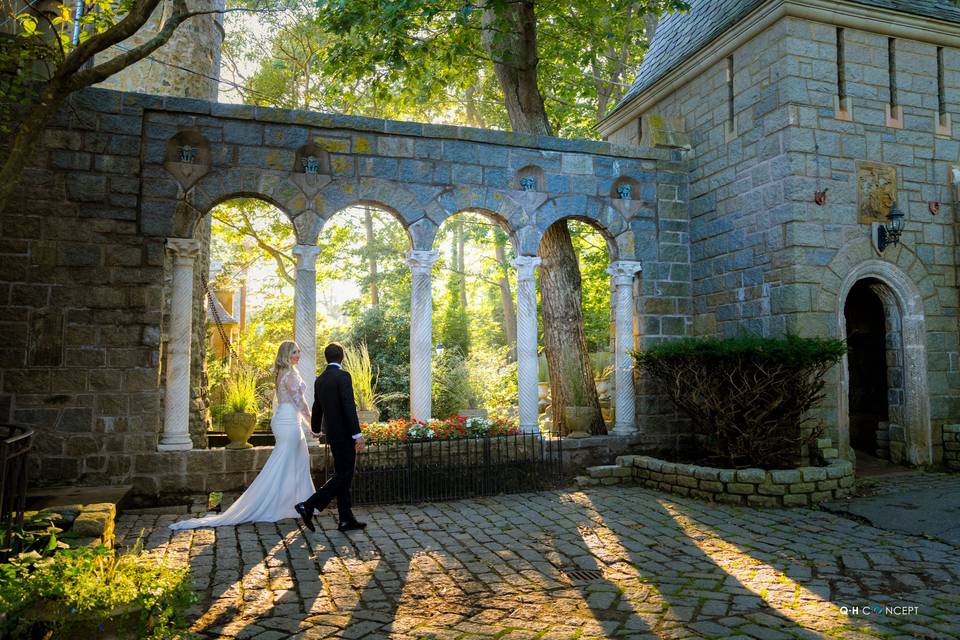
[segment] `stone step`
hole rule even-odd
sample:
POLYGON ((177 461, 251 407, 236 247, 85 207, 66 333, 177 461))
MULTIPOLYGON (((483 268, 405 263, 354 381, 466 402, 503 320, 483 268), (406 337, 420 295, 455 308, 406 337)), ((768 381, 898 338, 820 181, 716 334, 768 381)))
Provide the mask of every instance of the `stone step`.
POLYGON ((632 472, 630 468, 615 464, 613 465, 601 465, 589 467, 587 468, 587 472, 590 477, 598 479, 602 478, 617 477, 622 478, 631 476, 632 472))
POLYGON ((120 511, 130 498, 133 485, 108 485, 106 486, 72 486, 48 487, 29 489, 26 496, 26 510, 39 510, 65 506, 111 503, 120 511))

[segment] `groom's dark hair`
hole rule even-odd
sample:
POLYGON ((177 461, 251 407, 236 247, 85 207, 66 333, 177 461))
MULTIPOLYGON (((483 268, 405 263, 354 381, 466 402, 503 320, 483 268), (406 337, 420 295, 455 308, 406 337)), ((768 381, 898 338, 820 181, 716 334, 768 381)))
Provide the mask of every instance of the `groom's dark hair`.
POLYGON ((336 342, 332 342, 325 347, 324 354, 325 358, 328 363, 341 363, 344 357, 344 349, 342 345, 336 342))

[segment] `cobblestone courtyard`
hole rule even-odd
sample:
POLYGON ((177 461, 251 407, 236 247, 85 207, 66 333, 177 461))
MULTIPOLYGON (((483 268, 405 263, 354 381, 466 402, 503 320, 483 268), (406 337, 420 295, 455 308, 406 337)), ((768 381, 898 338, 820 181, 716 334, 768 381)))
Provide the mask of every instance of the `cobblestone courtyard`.
MULTIPOLYGON (((203 638, 550 638, 874 638, 952 638, 960 635, 960 563, 956 547, 932 539, 879 529, 828 512, 807 510, 763 510, 708 504, 634 487, 600 487, 582 491, 559 491, 417 506, 389 506, 361 510, 369 529, 347 536, 336 531, 329 512, 315 535, 304 531, 295 521, 171 533, 166 527, 176 516, 128 515, 118 523, 118 542, 130 545, 142 531, 145 547, 189 565, 202 603, 194 609, 195 629, 203 638), (872 607, 915 607, 877 612, 872 607)), ((871 491, 909 492, 912 487, 960 487, 957 476, 917 475, 886 478, 871 491)))

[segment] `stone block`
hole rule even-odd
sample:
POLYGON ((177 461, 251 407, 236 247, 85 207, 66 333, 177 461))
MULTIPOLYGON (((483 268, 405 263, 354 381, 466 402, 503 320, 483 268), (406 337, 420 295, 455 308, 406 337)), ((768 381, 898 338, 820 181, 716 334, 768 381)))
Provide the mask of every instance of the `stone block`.
POLYGON ((695 466, 693 474, 695 478, 702 480, 708 480, 717 481, 719 474, 719 470, 714 468, 695 466))
POLYGON ((772 481, 777 484, 788 484, 800 482, 803 479, 800 470, 772 470, 771 475, 772 481))
POLYGON ((833 497, 833 491, 817 491, 810 494, 811 505, 815 505, 825 501, 831 500, 833 497))
POLYGON ((827 448, 821 450, 821 454, 825 460, 831 460, 839 458, 839 450, 835 448, 827 448))
POLYGON ((660 471, 665 474, 675 474, 678 466, 674 463, 664 462, 659 470, 660 471))
POLYGON ((783 496, 782 500, 784 506, 809 506, 809 499, 807 495, 803 494, 799 495, 788 494, 783 496))
POLYGON ((677 478, 677 485, 684 487, 693 488, 697 488, 699 481, 695 478, 691 476, 679 475, 678 473, 677 478))
POLYGON ((839 486, 842 488, 846 488, 853 487, 855 483, 855 479, 852 475, 848 475, 843 477, 838 480, 839 486))
POLYGON ((824 438, 818 438, 816 441, 816 445, 818 449, 822 449, 831 448, 833 445, 832 438, 826 437, 824 438))
POLYGON ((816 486, 819 491, 826 491, 833 490, 839 487, 838 481, 833 479, 829 480, 817 481, 816 486))
POLYGON ((720 493, 715 496, 716 502, 721 503, 727 504, 740 505, 744 504, 744 500, 746 496, 742 495, 730 494, 724 493, 720 493))
POLYGON ((787 491, 787 487, 785 485, 764 483, 757 486, 757 492, 762 495, 779 496, 785 495, 787 491))
POLYGON ((802 467, 800 471, 804 482, 813 482, 827 479, 827 472, 825 467, 802 467))
POLYGON ((944 433, 960 434, 960 424, 945 424, 942 429, 944 433))
POLYGON ((779 502, 777 498, 772 496, 754 495, 747 495, 747 504, 751 506, 760 507, 775 507, 779 505, 779 502))
POLYGON ((736 478, 737 482, 748 483, 762 483, 766 478, 766 471, 756 468, 751 468, 747 469, 741 469, 736 471, 736 478))
POLYGON ((615 463, 620 466, 630 467, 634 465, 634 460, 639 456, 629 455, 623 456, 617 456, 615 459, 615 463))
POLYGON ((613 475, 615 477, 619 477, 623 478, 628 477, 632 477, 632 469, 628 467, 618 467, 614 470, 613 475))
POLYGON ((103 511, 93 512, 88 512, 83 510, 77 517, 73 524, 71 531, 74 535, 82 537, 100 537, 108 532, 112 532, 113 524, 113 517, 111 513, 103 511))
POLYGON ((797 483, 789 485, 789 492, 792 494, 797 494, 810 493, 816 490, 816 484, 813 482, 809 482, 805 483, 797 483))
POLYGON ((619 484, 623 482, 623 478, 617 477, 604 477, 599 479, 599 482, 603 485, 608 485, 619 484))
POLYGON ((620 468, 618 465, 600 465, 591 467, 586 470, 590 476, 594 478, 602 478, 614 476, 614 472, 620 468))
POLYGON ((588 476, 575 476, 575 483, 579 486, 592 486, 599 485, 599 480, 588 476))
POLYGON ((721 482, 731 482, 735 481, 735 470, 719 469, 717 479, 721 482))
POLYGON ((701 490, 713 493, 719 493, 723 491, 723 483, 718 481, 704 480, 700 480, 699 487, 701 490))
POLYGON ((756 485, 748 483, 735 483, 727 483, 726 487, 726 491, 733 494, 744 495, 752 494, 756 492, 756 485))

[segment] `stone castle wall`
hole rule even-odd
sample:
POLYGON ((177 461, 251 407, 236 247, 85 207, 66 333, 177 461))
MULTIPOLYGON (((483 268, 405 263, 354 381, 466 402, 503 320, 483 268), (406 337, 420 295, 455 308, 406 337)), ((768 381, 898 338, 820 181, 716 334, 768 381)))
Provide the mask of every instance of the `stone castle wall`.
MULTIPOLYGON (((727 61, 722 59, 643 114, 680 121, 692 144, 691 165, 690 236, 693 334, 735 334, 743 330, 769 335, 788 333, 839 337, 844 280, 863 272, 902 282, 901 291, 891 286, 886 305, 901 308, 888 316, 888 337, 905 347, 889 351, 891 412, 919 424, 928 418, 933 462, 942 459, 940 426, 960 414, 960 363, 958 357, 957 222, 949 169, 960 161, 960 145, 954 129, 937 136, 937 47, 931 44, 896 38, 898 100, 903 110, 902 127, 888 126, 887 36, 850 28, 844 29, 846 82, 851 118, 837 118, 836 26, 785 17, 733 50, 735 131, 727 128, 727 61), (864 160, 896 166, 898 202, 907 217, 901 243, 879 255, 871 246, 871 225, 858 222, 857 167, 864 160), (925 349, 926 371, 904 372, 904 356, 925 349), (814 191, 827 189, 827 201, 821 207, 814 202, 814 191), (905 326, 920 312, 925 329, 905 326), (938 214, 931 213, 929 202, 941 202, 938 214)), ((842 369, 836 366, 828 376, 827 397, 819 411, 846 455, 844 416, 842 369)), ((960 50, 944 48, 946 110, 955 124, 960 116, 960 50)), ((635 121, 609 137, 612 141, 635 139, 639 130, 635 121)))
MULTIPOLYGON (((315 242, 322 221, 355 202, 374 202, 392 210, 408 229, 415 249, 428 250, 443 219, 463 209, 484 210, 506 222, 519 252, 535 256, 542 231, 559 218, 576 217, 593 222, 608 238, 618 259, 643 261, 644 277, 671 297, 670 282, 685 264, 675 248, 685 242, 677 220, 686 188, 686 165, 678 152, 451 127, 355 118, 97 90, 79 92, 49 125, 14 197, 0 217, 0 420, 29 425, 38 432, 29 476, 35 484, 133 483, 139 493, 201 490, 196 479, 210 468, 219 470, 203 482, 202 490, 224 489, 253 472, 222 451, 156 452, 163 417, 170 263, 164 244, 169 237, 190 237, 215 204, 235 196, 259 196, 279 206, 290 217, 300 242, 315 242), (204 175, 186 191, 167 170, 178 151, 174 137, 201 135, 209 161, 204 175), (296 154, 306 146, 328 157, 330 171, 321 186, 305 177, 296 154), (541 181, 535 194, 517 189, 518 172, 535 165, 541 181), (617 184, 628 177, 635 187, 630 202, 611 198, 617 184)), ((192 413, 194 447, 202 447, 202 407, 192 413)), ((195 287, 194 323, 203 321, 199 287, 195 287)), ((194 273, 205 275, 207 265, 201 257, 194 273)), ((195 343, 191 362, 198 371, 199 355, 195 343)), ((647 445, 654 451, 658 440, 653 432, 647 445)))

